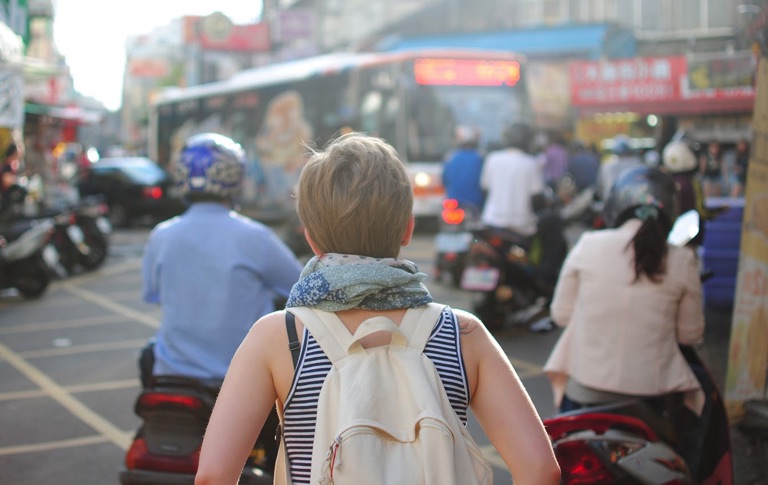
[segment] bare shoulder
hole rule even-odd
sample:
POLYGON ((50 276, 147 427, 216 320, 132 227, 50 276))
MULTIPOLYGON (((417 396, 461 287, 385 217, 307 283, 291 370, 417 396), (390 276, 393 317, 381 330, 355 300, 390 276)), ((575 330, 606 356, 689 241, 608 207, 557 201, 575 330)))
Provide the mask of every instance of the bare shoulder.
POLYGON ((244 343, 251 345, 267 348, 273 348, 275 342, 279 342, 283 340, 287 341, 287 336, 285 322, 285 311, 280 310, 265 315, 255 322, 248 334, 244 343))
POLYGON ((467 335, 476 331, 479 327, 483 325, 479 318, 473 314, 464 310, 458 309, 453 309, 453 310, 457 317, 459 327, 461 335, 467 335))

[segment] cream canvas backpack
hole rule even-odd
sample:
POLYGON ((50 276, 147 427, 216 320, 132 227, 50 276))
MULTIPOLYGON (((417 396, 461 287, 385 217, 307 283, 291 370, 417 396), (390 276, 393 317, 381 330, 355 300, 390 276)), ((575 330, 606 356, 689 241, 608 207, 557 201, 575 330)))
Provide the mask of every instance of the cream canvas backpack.
MULTIPOLYGON (((320 393, 311 467, 311 484, 332 485, 388 484, 395 485, 467 485, 492 483, 492 470, 452 407, 434 364, 422 351, 444 306, 431 304, 426 307, 408 310, 399 326, 386 317, 378 316, 364 321, 353 336, 334 313, 306 308, 290 308, 308 329, 333 364, 320 393), (391 333, 393 339, 389 345, 364 349, 359 341, 366 336, 382 331, 391 333)), ((280 465, 276 470, 276 483, 283 483, 285 455, 281 445, 280 465)))

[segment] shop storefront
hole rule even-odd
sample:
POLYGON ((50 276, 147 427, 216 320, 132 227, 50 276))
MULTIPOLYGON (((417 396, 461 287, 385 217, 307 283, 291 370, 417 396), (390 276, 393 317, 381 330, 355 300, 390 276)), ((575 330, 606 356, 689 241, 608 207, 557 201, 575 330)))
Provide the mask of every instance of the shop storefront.
POLYGON ((679 129, 685 129, 691 137, 703 143, 714 142, 729 144, 751 136, 751 119, 755 96, 752 79, 754 59, 751 52, 721 53, 704 56, 676 56, 605 61, 585 61, 573 62, 570 67, 571 87, 571 101, 577 112, 576 135, 599 145, 619 133, 629 134, 637 148, 651 148, 656 144, 664 143, 679 129))

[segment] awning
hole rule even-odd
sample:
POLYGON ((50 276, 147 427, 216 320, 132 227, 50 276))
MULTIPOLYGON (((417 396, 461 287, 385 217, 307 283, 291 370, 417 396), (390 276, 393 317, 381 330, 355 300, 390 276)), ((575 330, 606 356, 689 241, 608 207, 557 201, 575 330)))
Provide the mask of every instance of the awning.
POLYGON ((41 104, 27 102, 24 107, 26 113, 33 114, 44 115, 63 120, 71 121, 82 124, 91 124, 100 122, 103 117, 103 113, 92 110, 88 110, 75 106, 66 107, 45 105, 41 104))
POLYGON ((630 30, 609 24, 589 24, 585 25, 570 25, 554 27, 543 27, 510 31, 505 31, 412 37, 406 38, 385 40, 378 46, 379 50, 393 51, 417 48, 468 48, 498 50, 514 52, 533 57, 560 57, 577 55, 588 59, 629 57, 635 55, 636 45, 634 35, 630 30))

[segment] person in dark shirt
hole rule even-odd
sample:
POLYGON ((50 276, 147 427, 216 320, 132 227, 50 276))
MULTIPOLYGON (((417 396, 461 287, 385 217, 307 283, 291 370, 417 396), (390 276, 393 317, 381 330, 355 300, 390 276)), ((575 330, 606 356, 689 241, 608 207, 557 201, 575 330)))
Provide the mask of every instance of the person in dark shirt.
POLYGON ((721 149, 719 143, 713 142, 707 146, 707 152, 702 155, 699 162, 699 168, 703 181, 704 197, 716 196, 720 196, 722 191, 723 168, 723 162, 721 149))
POLYGON ((13 143, 6 148, 2 165, 0 168, 0 201, 4 206, 9 189, 16 183, 16 175, 18 171, 18 167, 20 155, 18 147, 13 143))
POLYGON ((597 180, 600 162, 596 153, 588 149, 583 142, 576 140, 573 144, 573 151, 568 162, 568 172, 571 176, 576 186, 576 190, 580 191, 595 185, 597 180))

